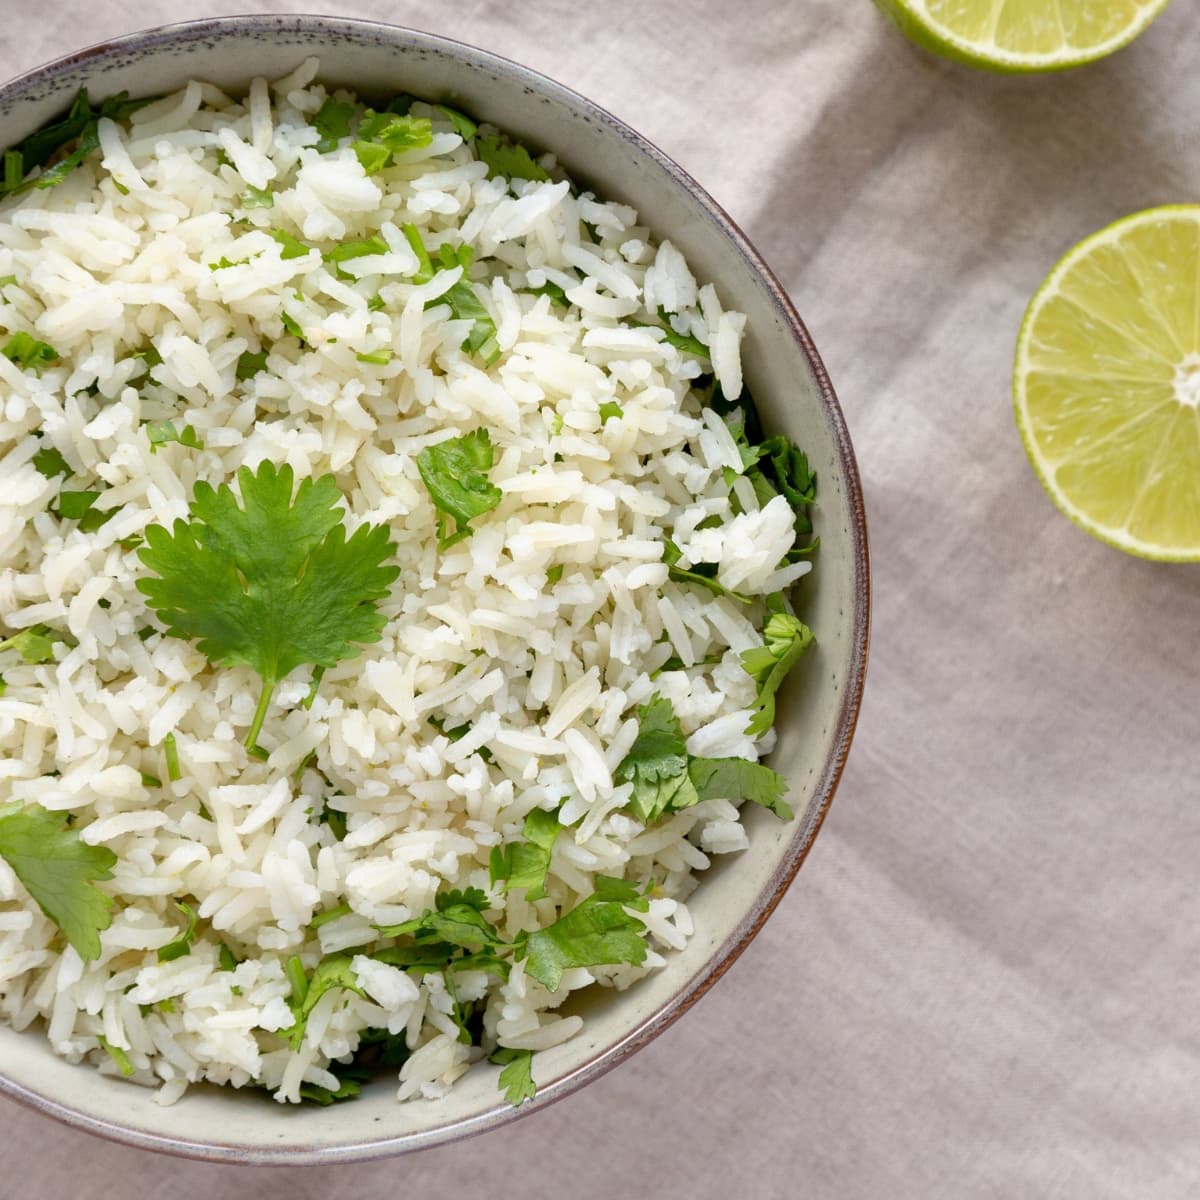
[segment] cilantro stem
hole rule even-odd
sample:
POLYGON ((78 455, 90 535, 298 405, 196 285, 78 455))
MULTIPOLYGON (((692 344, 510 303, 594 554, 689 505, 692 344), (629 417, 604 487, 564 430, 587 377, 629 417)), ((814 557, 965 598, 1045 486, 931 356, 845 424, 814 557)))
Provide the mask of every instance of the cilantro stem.
POLYGON ((260 749, 257 745, 257 739, 263 725, 275 687, 275 681, 264 681, 264 687, 248 733, 245 739, 245 745, 252 751, 260 749))
POLYGON ((172 731, 166 735, 163 741, 164 754, 166 763, 168 779, 174 783, 182 778, 182 774, 175 735, 172 731))

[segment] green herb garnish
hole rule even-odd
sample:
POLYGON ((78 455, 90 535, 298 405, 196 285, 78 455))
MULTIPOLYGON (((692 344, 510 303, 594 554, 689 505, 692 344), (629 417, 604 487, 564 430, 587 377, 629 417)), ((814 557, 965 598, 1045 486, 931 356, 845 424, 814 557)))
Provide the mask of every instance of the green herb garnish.
POLYGON ((489 178, 522 179, 537 181, 550 181, 550 175, 533 157, 523 145, 511 141, 502 135, 490 135, 476 138, 475 146, 478 158, 488 166, 489 178))
POLYGON ((500 489, 491 484, 486 474, 493 466, 494 454, 488 431, 484 429, 423 448, 417 455, 418 470, 439 513, 438 528, 441 549, 445 549, 470 535, 469 522, 496 507, 502 498, 500 489), (452 517, 456 525, 455 532, 446 535, 442 514, 452 517))
POLYGON ((395 551, 385 526, 362 526, 347 540, 337 485, 331 475, 301 481, 293 500, 294 477, 291 467, 263 462, 255 473, 245 466, 238 473, 242 507, 227 484, 215 489, 203 480, 196 484, 188 521, 177 520, 172 532, 151 524, 139 558, 155 574, 136 583, 173 636, 198 640, 200 649, 215 666, 251 666, 263 680, 263 690, 245 743, 254 748, 275 687, 291 671, 304 664, 329 668, 360 653, 359 647, 379 640, 385 620, 376 607, 399 574, 399 567, 381 565, 395 551))
POLYGON ((2 353, 11 361, 21 368, 32 370, 39 374, 43 367, 58 360, 61 355, 47 344, 34 338, 24 331, 18 331, 12 335, 3 348, 2 353))
POLYGON ((62 813, 52 813, 36 805, 24 808, 18 803, 0 806, 0 853, 47 918, 61 929, 67 940, 85 962, 98 958, 101 952, 100 933, 109 927, 114 900, 93 885, 98 881, 110 880, 118 857, 106 847, 86 845, 75 831, 64 828, 65 818, 62 813))
POLYGON ((811 630, 793 615, 784 611, 772 611, 763 630, 764 645, 741 652, 742 666, 758 685, 757 701, 752 719, 746 730, 747 735, 758 737, 770 730, 775 718, 775 695, 788 673, 804 652, 815 640, 811 630))
POLYGON ((165 962, 172 961, 190 954, 192 941, 195 933, 197 922, 197 913, 188 905, 180 901, 175 901, 176 906, 183 915, 186 921, 186 927, 179 937, 159 949, 157 956, 159 962, 165 962))

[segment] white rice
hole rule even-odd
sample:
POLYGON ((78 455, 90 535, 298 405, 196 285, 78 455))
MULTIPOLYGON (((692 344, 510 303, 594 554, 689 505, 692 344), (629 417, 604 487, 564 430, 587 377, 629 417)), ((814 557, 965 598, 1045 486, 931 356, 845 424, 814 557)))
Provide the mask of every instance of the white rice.
POLYGON ((756 691, 738 656, 761 641, 762 612, 668 579, 663 540, 676 540, 686 565, 713 563, 724 586, 759 596, 791 584, 808 566, 779 569, 795 538, 790 508, 734 481, 738 516, 723 471, 742 465, 728 427, 691 390, 704 366, 647 327, 665 309, 673 327, 710 345, 712 371, 728 398, 741 394, 744 322, 626 207, 572 192, 568 181, 534 182, 494 181, 436 108, 433 145, 403 153, 389 170, 368 177, 349 145, 321 154, 309 119, 327 97, 311 60, 272 86, 258 79, 243 104, 200 82, 99 130, 100 151, 59 185, 0 204, 0 292, 0 326, 50 342, 62 358, 37 374, 0 359, 0 615, 10 632, 42 623, 71 633, 48 665, 4 659, 0 720, 0 803, 14 799, 70 814, 83 840, 115 851, 114 914, 97 960, 84 964, 0 859, 0 1017, 19 1030, 38 1022, 56 1053, 115 1071, 100 1039, 126 1053, 134 1079, 173 1104, 196 1081, 269 1088, 280 1101, 298 1101, 302 1084, 337 1087, 329 1065, 352 1054, 368 1027, 406 1033, 411 1054, 399 1072, 399 1097, 437 1099, 482 1053, 457 1041, 453 1000, 439 971, 416 977, 358 953, 353 964, 364 995, 336 988, 317 1003, 297 1052, 279 1034, 292 1023, 285 963, 363 947, 379 924, 418 916, 447 888, 483 888, 502 936, 548 924, 592 892, 597 873, 653 884, 646 965, 570 970, 553 996, 515 964, 508 981, 462 972, 457 994, 482 1006, 485 1048, 546 1049, 576 1034, 581 1021, 553 1011, 578 987, 627 987, 685 944, 693 925, 685 901, 710 856, 746 848, 737 804, 710 800, 645 828, 624 811, 631 790, 612 776, 637 734, 636 709, 656 691, 671 699, 693 754, 756 758, 773 743, 744 733, 756 691), (252 671, 213 668, 194 645, 166 637, 134 585, 146 569, 121 540, 184 516, 196 481, 220 484, 264 460, 290 465, 299 479, 332 472, 345 498, 346 525, 387 524, 401 568, 381 641, 326 674, 310 710, 306 669, 279 687, 262 735, 270 760, 250 758, 242 743, 259 691, 252 671), (502 500, 466 541, 439 551, 436 513, 414 462, 421 448, 481 428, 491 431, 502 500), (467 330, 440 300, 462 275, 457 267, 418 287, 402 224, 417 224, 427 245, 473 244, 477 297, 494 316, 501 356, 490 368, 459 348, 467 330), (530 810, 559 806, 562 825, 542 902, 490 885, 490 849, 517 837, 530 810), (70 489, 94 488, 115 517, 89 534, 47 512, 62 483, 33 469, 34 453, 52 446, 70 463, 70 489), (206 448, 148 444, 145 422, 166 420, 196 429, 206 448), (190 954, 160 963, 156 951, 180 935, 179 899, 201 918, 190 954), (320 251, 376 234, 388 250, 331 267, 320 251), (287 259, 269 231, 281 228, 316 248, 287 259), (268 349, 267 368, 239 381, 239 356, 268 349), (316 818, 328 800, 347 825, 344 841, 316 818), (569 311, 530 291, 549 281, 567 290, 569 311), (247 187, 273 189, 271 209, 242 207, 247 187), (173 735, 183 778, 169 781, 163 742, 173 735), (243 961, 231 972, 218 961, 222 941, 243 961), (348 911, 313 930, 313 916, 345 905, 348 911), (469 730, 453 742, 425 719, 469 730), (284 317, 300 322, 307 345, 285 334, 284 317), (393 352, 386 364, 362 364, 357 353, 393 352), (161 355, 146 380, 138 351, 161 355), (690 669, 655 673, 673 655, 690 669))

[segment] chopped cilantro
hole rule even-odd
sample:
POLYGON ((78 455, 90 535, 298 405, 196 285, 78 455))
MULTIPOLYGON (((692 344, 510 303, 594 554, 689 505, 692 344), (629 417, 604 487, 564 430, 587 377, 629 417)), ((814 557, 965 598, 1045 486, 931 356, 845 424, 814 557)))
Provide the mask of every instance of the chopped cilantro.
POLYGON ((643 824, 652 821, 671 808, 684 808, 696 803, 698 797, 688 772, 688 757, 684 735, 670 700, 656 695, 638 709, 638 734, 629 751, 614 772, 614 780, 633 783, 633 791, 627 807, 643 824))
POLYGON ((260 209, 270 209, 274 207, 274 195, 270 188, 260 188, 248 186, 241 199, 242 207, 247 210, 260 209))
POLYGON ((434 274, 434 268, 430 256, 419 231, 415 225, 405 224, 401 228, 403 234, 418 260, 418 269, 413 278, 415 283, 422 284, 430 281, 434 274))
POLYGON ((418 470, 439 513, 438 524, 441 549, 445 549, 471 534, 469 522, 496 507, 502 498, 500 489, 491 484, 486 474, 493 466, 494 454, 488 431, 484 429, 423 448, 417 455, 418 470), (445 533, 442 513, 456 521, 456 531, 449 536, 445 533))
POLYGON ((787 788, 786 779, 776 771, 760 763, 734 758, 714 759, 694 758, 689 761, 689 775, 700 802, 712 799, 749 800, 770 809, 779 818, 789 821, 793 816, 792 809, 782 800, 787 788))
POLYGON ((55 633, 47 626, 39 624, 27 628, 0 643, 0 651, 15 649, 26 664, 33 665, 54 662, 53 646, 55 642, 64 640, 61 635, 49 636, 55 633))
POLYGON ((183 915, 186 921, 186 927, 179 937, 159 949, 157 956, 159 962, 169 962, 190 954, 192 941, 195 933, 197 922, 197 913, 188 905, 180 901, 175 901, 176 906, 183 915))
POLYGON ((151 788, 158 788, 162 786, 161 779, 153 775, 146 772, 140 772, 141 781, 144 787, 151 788))
POLYGON ((528 150, 521 144, 512 142, 502 135, 490 135, 476 138, 475 145, 478 158, 488 166, 489 178, 522 179, 537 181, 549 181, 550 177, 547 171, 536 162, 528 150))
POLYGON ((367 174, 373 174, 387 166, 394 154, 410 149, 428 146, 432 140, 432 122, 428 119, 387 111, 376 113, 368 111, 357 132, 357 139, 352 145, 367 174))
POLYGON ((154 575, 137 581, 137 586, 173 636, 199 640, 199 648, 215 666, 239 665, 252 667, 263 681, 262 694, 246 738, 247 747, 254 747, 275 687, 291 671, 304 664, 328 668, 359 654, 359 646, 379 640, 385 620, 376 607, 399 574, 399 567, 382 565, 394 551, 386 526, 360 526, 348 540, 339 503, 342 498, 332 475, 302 480, 293 500, 294 476, 290 464, 278 469, 266 460, 253 472, 245 466, 238 473, 242 506, 228 485, 215 489, 203 480, 196 484, 188 522, 177 520, 172 531, 153 524, 145 530, 146 543, 138 555, 154 575))
POLYGON ((239 963, 233 952, 226 943, 221 942, 219 946, 218 957, 218 964, 221 971, 228 972, 233 972, 239 963))
POLYGON ((646 912, 649 903, 633 883, 601 875, 595 876, 595 891, 578 905, 545 929, 519 935, 515 944, 517 960, 526 960, 526 973, 552 993, 560 987, 564 971, 573 968, 626 963, 639 966, 646 958, 645 924, 626 911, 627 907, 646 912))
POLYGON ((501 946, 503 943, 495 927, 481 915, 490 904, 485 893, 474 887, 462 891, 455 890, 437 895, 435 902, 436 907, 404 923, 390 926, 376 926, 383 937, 411 936, 418 946, 437 943, 474 950, 501 946))
POLYGON ((526 817, 522 831, 523 840, 492 848, 490 864, 490 876, 492 883, 503 881, 506 889, 525 888, 527 901, 535 901, 546 896, 545 881, 550 865, 553 846, 562 828, 557 810, 533 809, 526 817))
POLYGON ((181 765, 179 758, 176 738, 174 732, 170 732, 165 735, 163 742, 164 754, 168 779, 172 782, 178 782, 182 777, 181 765))
POLYGON ((384 170, 391 158, 391 152, 387 147, 380 144, 357 141, 352 145, 355 153, 366 174, 372 175, 384 170))
POLYGON ((73 473, 69 465, 59 450, 53 447, 43 447, 34 454, 32 461, 34 468, 47 479, 51 479, 57 476, 69 477, 73 473))
POLYGON ((310 252, 311 248, 283 229, 268 230, 269 236, 281 246, 280 259, 289 260, 305 256, 310 252))
POLYGON ((552 586, 557 584, 561 581, 564 571, 564 564, 558 563, 548 569, 546 575, 548 584, 552 586))
POLYGON ((19 803, 0 806, 0 854, 46 916, 58 926, 84 962, 98 958, 101 952, 100 933, 109 927, 114 900, 94 886, 96 881, 110 880, 118 858, 108 847, 87 845, 74 830, 64 829, 65 815, 48 811, 36 805, 24 809, 19 803))
POLYGON ((37 130, 16 147, 5 152, 3 181, 0 185, 0 192, 11 194, 31 188, 45 189, 57 185, 99 147, 98 122, 102 116, 120 122, 141 107, 152 102, 152 98, 129 100, 127 92, 122 92, 93 107, 89 100, 86 89, 81 89, 64 117, 37 130), (46 164, 55 154, 74 143, 76 148, 35 179, 24 179, 30 171, 46 164))
POLYGON ((356 354, 356 360, 366 364, 383 366, 389 364, 392 358, 392 352, 387 350, 382 350, 371 352, 361 352, 356 354))
POLYGON ((661 306, 657 312, 662 325, 654 325, 630 319, 629 324, 639 327, 654 329, 661 333, 663 341, 682 351, 707 359, 711 357, 710 348, 697 338, 677 333, 670 324, 670 314, 661 306))
POLYGON ((341 269, 341 263, 360 257, 383 255, 389 252, 389 246, 381 236, 374 235, 368 239, 341 243, 325 255, 326 260, 335 266, 338 277, 345 279, 354 277, 341 269))
POLYGON ((332 97, 327 97, 312 119, 312 123, 321 136, 316 145, 317 152, 324 154, 336 149, 341 138, 350 136, 351 121, 355 114, 355 106, 350 103, 337 101, 332 97))
POLYGON ((62 520, 77 520, 79 529, 86 533, 94 532, 115 515, 117 509, 99 509, 94 507, 102 493, 98 491, 61 491, 50 511, 62 520))
POLYGON ((204 445, 192 425, 185 425, 180 432, 171 420, 160 422, 148 422, 145 427, 152 453, 156 452, 158 445, 176 442, 186 447, 196 449, 204 449, 204 445))
POLYGON ((310 923, 310 928, 315 930, 332 921, 351 913, 352 909, 348 904, 344 903, 334 908, 325 911, 314 916, 310 923))
POLYGON ((499 1086, 509 1103, 515 1107, 519 1107, 527 1100, 533 1099, 537 1090, 531 1071, 532 1051, 501 1048, 491 1054, 489 1061, 503 1066, 499 1079, 499 1086))
POLYGON ((12 335, 2 349, 4 356, 21 368, 34 370, 38 374, 44 366, 58 360, 60 356, 57 351, 47 344, 34 338, 24 331, 18 331, 12 335))
POLYGON ((339 988, 351 991, 361 996, 365 995, 352 968, 352 956, 348 954, 337 954, 321 959, 311 976, 306 978, 299 958, 294 956, 288 961, 287 973, 293 987, 291 1005, 295 1018, 293 1025, 280 1033, 286 1036, 293 1050, 298 1050, 303 1042, 308 1019, 316 1005, 327 992, 339 988))
POLYGON ((746 734, 757 737, 763 735, 772 727, 775 717, 775 695, 788 673, 804 652, 815 640, 811 630, 793 615, 784 611, 772 611, 763 629, 764 645, 743 651, 741 657, 743 667, 758 685, 757 703, 746 734))
POLYGON ((285 310, 281 314, 281 322, 286 332, 297 338, 302 342, 306 342, 306 338, 298 321, 285 310))
POLYGON ((18 279, 16 275, 11 274, 0 277, 0 289, 12 285, 18 284, 18 279))
POLYGON ((619 419, 623 417, 623 409, 618 403, 611 401, 604 401, 599 407, 599 415, 602 423, 606 422, 610 419, 614 418, 619 419))
POLYGON ((236 378, 241 381, 248 380, 265 369, 267 364, 268 351, 264 349, 258 352, 245 351, 238 357, 236 369, 236 378))
POLYGON ((530 294, 537 296, 548 296, 554 303, 564 307, 570 306, 565 291, 559 284, 548 281, 539 287, 529 289, 530 294))
POLYGON ((476 135, 478 127, 474 121, 459 110, 440 104, 433 106, 449 120, 454 131, 466 142, 472 141, 476 135))
POLYGON ((319 819, 320 823, 326 824, 338 842, 343 841, 347 833, 347 813, 334 808, 326 800, 319 819))
POLYGON ((122 1076, 128 1078, 134 1074, 135 1070, 126 1052, 119 1047, 113 1045, 104 1036, 99 1036, 98 1040, 101 1047, 108 1055, 115 1065, 122 1076))
POLYGON ((734 758, 713 759, 688 755, 684 736, 670 701, 656 694, 638 710, 639 732, 633 745, 614 773, 614 779, 635 785, 627 808, 645 824, 670 811, 678 811, 709 799, 749 800, 765 806, 782 819, 790 819, 792 812, 783 801, 787 781, 772 769, 753 761, 734 758))

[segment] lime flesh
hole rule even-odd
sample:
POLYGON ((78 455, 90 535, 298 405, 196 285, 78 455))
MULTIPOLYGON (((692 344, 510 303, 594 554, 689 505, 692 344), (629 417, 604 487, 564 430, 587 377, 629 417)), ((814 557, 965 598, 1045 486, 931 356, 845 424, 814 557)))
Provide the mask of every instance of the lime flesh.
POLYGON ((1032 466, 1055 504, 1082 529, 1118 548, 1149 559, 1200 561, 1200 205, 1157 208, 1123 219, 1079 244, 1058 263, 1031 302, 1019 336, 1014 375, 1015 416, 1032 466))
POLYGON ((973 66, 996 71, 1027 72, 1063 70, 1102 58, 1132 41, 1166 8, 1170 0, 874 0, 913 41, 942 56, 973 66))

